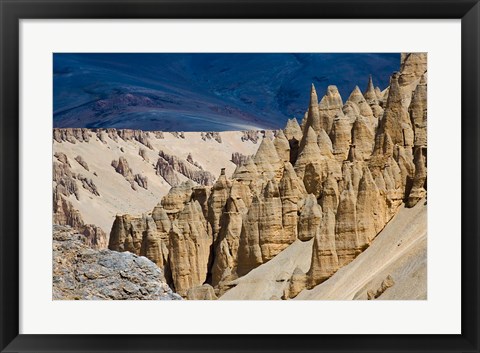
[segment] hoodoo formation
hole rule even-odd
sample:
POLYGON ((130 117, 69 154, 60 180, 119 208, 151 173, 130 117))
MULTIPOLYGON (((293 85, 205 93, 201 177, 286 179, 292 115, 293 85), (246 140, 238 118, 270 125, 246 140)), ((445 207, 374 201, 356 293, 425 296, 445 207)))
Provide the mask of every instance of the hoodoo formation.
MULTIPOLYGON (((364 93, 357 86, 344 103, 336 86, 329 86, 324 96, 319 100, 315 86, 311 86, 309 107, 301 124, 295 119, 289 120, 284 130, 261 134, 256 153, 243 153, 243 158, 237 158, 235 170, 227 172, 224 168, 216 179, 209 174, 221 171, 203 170, 191 163, 181 162, 161 151, 154 159, 149 136, 137 132, 123 137, 113 130, 97 131, 95 136, 138 140, 145 147, 134 151, 138 159, 149 161, 157 178, 163 177, 172 187, 157 205, 140 216, 121 214, 116 216, 108 238, 108 249, 147 257, 161 269, 170 288, 186 299, 235 299, 233 289, 243 276, 257 276, 263 266, 302 246, 309 257, 302 266, 294 268, 278 281, 286 282, 281 298, 290 299, 323 283, 369 248, 379 234, 402 207, 413 207, 425 199, 427 178, 427 73, 426 54, 414 53, 401 56, 401 70, 391 76, 389 87, 383 91, 375 87, 371 76, 364 93)), ((87 227, 65 198, 77 194, 79 175, 72 174, 67 156, 59 152, 54 165, 55 196, 54 213, 59 224, 87 227)), ((130 185, 133 193, 139 187, 147 189, 147 179, 140 179, 139 171, 122 157, 113 161, 112 166, 130 185)), ((54 130, 55 141, 86 140, 91 132, 82 130, 54 130)), ((86 238, 89 242, 100 245, 106 242, 107 236, 96 234, 86 238)), ((95 184, 87 180, 82 187, 95 190, 95 184)), ((389 286, 394 287, 397 279, 389 277, 389 286)), ((148 190, 152 189, 152 177, 148 177, 148 190)), ((381 297, 382 290, 369 298, 381 297)))

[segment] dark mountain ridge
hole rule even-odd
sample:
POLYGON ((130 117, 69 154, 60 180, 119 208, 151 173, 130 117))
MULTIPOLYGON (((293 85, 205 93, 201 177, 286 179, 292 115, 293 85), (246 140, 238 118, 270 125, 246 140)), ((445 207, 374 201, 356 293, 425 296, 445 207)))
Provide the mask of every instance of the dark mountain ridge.
POLYGON ((208 131, 241 130, 253 128, 281 129, 289 117, 301 118, 308 103, 305 96, 313 82, 321 96, 326 90, 328 84, 336 84, 345 101, 358 82, 364 82, 366 86, 371 73, 375 84, 383 89, 389 84, 386 78, 393 71, 398 70, 399 54, 363 54, 265 53, 217 53, 139 54, 135 53, 111 54, 91 53, 69 54, 55 53, 53 62, 54 104, 54 127, 119 128, 172 131, 208 131))

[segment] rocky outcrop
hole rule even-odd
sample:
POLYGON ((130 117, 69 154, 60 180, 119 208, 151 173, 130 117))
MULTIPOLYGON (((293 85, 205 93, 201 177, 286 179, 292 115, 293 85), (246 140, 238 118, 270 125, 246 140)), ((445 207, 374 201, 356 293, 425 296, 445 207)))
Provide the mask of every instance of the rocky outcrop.
POLYGON ((133 140, 137 141, 150 149, 154 149, 150 142, 149 139, 149 132, 147 132, 140 130, 122 129, 118 129, 117 132, 118 136, 122 139, 126 141, 133 140))
POLYGON ((83 224, 83 220, 78 210, 75 209, 70 201, 68 201, 58 189, 54 189, 53 196, 53 223, 61 225, 68 225, 74 228, 80 228, 83 224))
MULTIPOLYGON (((145 189, 148 189, 148 182, 147 177, 141 174, 134 174, 132 169, 130 168, 128 163, 125 157, 121 156, 118 160, 113 160, 111 164, 115 171, 123 176, 127 182, 129 182, 133 190, 137 190, 136 184, 137 185, 145 189)), ((158 170, 158 163, 157 165, 157 172, 158 170)))
POLYGON ((84 236, 85 236, 85 240, 87 245, 94 249, 105 249, 108 247, 107 234, 99 227, 92 224, 84 224, 81 226, 76 227, 76 230, 84 236))
POLYGON ((355 149, 356 153, 356 157, 362 160, 368 160, 373 152, 375 137, 375 130, 372 126, 370 121, 361 115, 357 116, 355 121, 351 132, 352 136, 352 145, 355 149))
POLYGON ((317 141, 317 135, 312 127, 309 127, 304 136, 302 140, 302 144, 300 146, 300 152, 294 166, 295 171, 298 177, 303 180, 307 166, 311 165, 313 167, 319 168, 321 164, 321 159, 320 161, 321 153, 317 141))
POLYGON ((96 196, 100 196, 96 186, 92 180, 80 174, 76 174, 71 171, 69 161, 63 153, 55 155, 58 161, 53 163, 53 223, 59 225, 70 226, 77 231, 86 236, 86 242, 93 248, 101 249, 107 247, 107 235, 98 227, 92 224, 85 224, 83 219, 80 213, 68 199, 71 195, 75 195, 76 200, 80 200, 80 192, 77 182, 78 180, 85 189, 96 196))
POLYGON ((406 203, 407 207, 412 207, 416 205, 422 198, 426 197, 427 168, 426 163, 426 159, 424 155, 427 151, 421 147, 418 147, 415 152, 415 157, 414 161, 415 165, 415 173, 412 184, 411 190, 408 196, 406 203))
POLYGON ((122 252, 124 251, 128 251, 137 255, 140 255, 144 235, 146 234, 148 220, 146 214, 141 217, 136 217, 129 215, 117 215, 112 226, 112 229, 110 233, 108 249, 122 252))
POLYGON ((220 133, 218 132, 202 132, 201 135, 202 140, 207 141, 205 140, 210 140, 212 139, 218 142, 218 143, 222 143, 222 139, 220 133))
POLYGON ((167 183, 173 187, 173 186, 177 186, 180 182, 180 180, 172 166, 170 165, 168 161, 161 157, 159 157, 155 166, 156 174, 164 178, 164 179, 167 183))
POLYGON ((381 96, 380 90, 376 91, 376 90, 373 83, 372 74, 371 76, 370 74, 368 83, 367 88, 363 94, 364 97, 366 101, 370 106, 370 107, 375 104, 378 104, 379 96, 378 97, 379 93, 381 96))
POLYGON ((214 291, 213 287, 207 284, 204 284, 204 285, 191 288, 187 291, 187 295, 186 296, 188 300, 214 300, 218 299, 214 291))
POLYGON ((191 153, 189 153, 186 158, 187 162, 191 164, 201 170, 203 170, 203 167, 197 162, 193 160, 193 157, 191 153))
MULTIPOLYGON (((342 99, 338 90, 336 86, 332 85, 327 87, 327 91, 319 103, 319 115, 321 128, 328 134, 330 133, 333 126, 333 122, 336 117, 343 115, 342 108, 343 104, 342 99)), ((316 131, 318 134, 319 132, 317 129, 316 131)))
POLYGON ((75 144, 77 142, 88 142, 91 137, 91 133, 89 129, 81 128, 67 128, 63 129, 55 128, 53 130, 53 138, 56 142, 61 143, 65 141, 75 144))
POLYGON ((372 300, 376 299, 382 295, 388 288, 392 287, 396 283, 395 282, 391 275, 388 275, 382 282, 380 286, 377 290, 368 290, 367 292, 367 296, 368 300, 372 300))
POLYGON ((100 196, 100 194, 97 187, 91 178, 88 178, 84 176, 81 174, 77 174, 76 179, 80 181, 82 183, 82 187, 91 193, 96 196, 100 196))
POLYGON ((374 132, 378 124, 378 120, 374 115, 370 105, 366 102, 365 98, 360 90, 357 85, 349 97, 347 103, 355 106, 354 110, 357 116, 359 115, 365 118, 368 123, 368 125, 374 132))
POLYGON ((283 175, 279 185, 280 195, 282 203, 282 221, 283 229, 286 238, 290 239, 293 242, 298 236, 298 219, 299 205, 301 201, 306 193, 305 188, 302 181, 298 179, 293 167, 290 163, 286 163, 284 169, 283 175))
POLYGON ((285 290, 282 299, 287 300, 285 299, 294 298, 305 288, 306 288, 308 279, 306 275, 301 269, 297 267, 294 271, 290 279, 290 283, 288 289, 285 290))
POLYGON ((314 240, 312 253, 311 266, 307 274, 306 288, 312 288, 321 283, 333 275, 339 269, 339 262, 336 250, 335 227, 335 212, 330 208, 325 208, 322 216, 322 220, 319 229, 316 233, 314 240))
POLYGON ((284 132, 285 137, 290 141, 293 139, 296 139, 296 141, 300 141, 302 139, 303 133, 302 135, 302 130, 296 118, 291 118, 293 119, 288 119, 284 132))
POLYGON ((274 145, 272 141, 269 137, 265 137, 262 141, 253 160, 256 166, 258 173, 262 175, 268 179, 275 178, 278 182, 282 175, 282 171, 283 163, 278 154, 274 145))
POLYGON ((401 56, 400 77, 399 84, 403 87, 405 87, 405 94, 410 97, 411 95, 422 76, 427 72, 427 53, 417 52, 419 53, 402 53, 401 56))
POLYGON ((141 187, 145 189, 148 189, 148 178, 145 176, 141 174, 135 174, 134 177, 134 181, 141 187))
POLYGON ((348 119, 344 116, 339 116, 334 120, 330 136, 332 143, 333 149, 333 153, 338 162, 344 161, 347 158, 351 143, 352 143, 352 134, 351 136, 352 125, 348 119))
POLYGON ((408 106, 405 106, 403 93, 400 87, 399 80, 401 76, 399 73, 395 73, 390 80, 390 86, 387 103, 386 105, 384 114, 379 126, 380 132, 381 134, 388 133, 393 143, 404 146, 413 146, 414 138, 414 134, 410 118, 408 112, 408 106))
POLYGON ((259 132, 256 130, 249 130, 245 131, 242 131, 243 135, 241 138, 241 141, 250 141, 254 143, 255 145, 258 141, 259 137, 259 132))
POLYGON ((364 167, 362 178, 360 181, 358 189, 356 206, 357 228, 358 239, 360 248, 363 250, 368 247, 375 237, 383 228, 387 221, 386 218, 386 203, 374 181, 370 171, 368 167, 364 167))
POLYGON ((130 183, 132 190, 136 190, 134 174, 127 161, 125 157, 121 156, 118 160, 113 160, 111 164, 111 165, 115 170, 118 173, 124 177, 126 181, 130 183))
POLYGON ((170 289, 165 280, 161 270, 152 262, 146 258, 129 253, 123 253, 107 250, 93 250, 87 244, 84 236, 76 233, 69 227, 54 226, 53 233, 53 300, 177 300, 181 298, 170 289))
POLYGON ((256 183, 258 178, 259 178, 259 173, 256 165, 253 159, 254 158, 247 158, 247 161, 242 165, 236 168, 236 169, 233 175, 233 178, 237 180, 247 184, 252 185, 256 183))
POLYGON ((105 144, 107 137, 115 141, 117 141, 119 137, 125 141, 132 140, 138 141, 149 148, 153 148, 152 147, 148 139, 150 133, 141 130, 121 129, 107 128, 109 129, 95 129, 91 130, 82 128, 54 128, 54 140, 60 143, 66 141, 71 143, 82 142, 88 142, 92 136, 96 136, 101 141, 105 144))
POLYGON ((278 130, 275 134, 274 145, 276 151, 279 158, 285 163, 290 161, 290 145, 282 130, 278 130))
POLYGON ((322 208, 318 205, 316 197, 312 194, 309 194, 305 199, 304 204, 301 210, 298 222, 298 239, 302 241, 307 241, 318 235, 320 231, 320 225, 322 218, 322 208))
POLYGON ((262 213, 262 203, 261 196, 256 193, 253 197, 252 202, 243 221, 239 243, 237 272, 240 276, 245 274, 263 263, 261 250, 259 245, 260 241, 260 235, 258 223, 262 213))
POLYGON ((55 183, 54 187, 56 191, 63 195, 67 197, 71 195, 75 195, 76 199, 79 200, 80 196, 77 184, 75 180, 76 176, 70 169, 70 165, 65 163, 53 162, 53 182, 55 183))
POLYGON ((227 179, 225 173, 225 169, 222 169, 220 175, 218 179, 212 187, 210 195, 208 199, 208 219, 212 227, 213 237, 215 241, 217 239, 220 228, 220 222, 224 209, 226 203, 229 196, 229 190, 231 186, 231 181, 227 179))
POLYGON ((251 196, 249 187, 241 182, 233 181, 229 197, 227 201, 219 229, 218 240, 215 249, 215 256, 212 268, 212 285, 216 286, 222 283, 235 278, 235 270, 237 266, 238 251, 243 219, 247 212, 251 201, 251 196))
POLYGON ((352 182, 349 182, 347 186, 340 195, 339 205, 337 210, 335 230, 336 238, 336 249, 339 261, 339 267, 343 266, 352 261, 361 251, 361 245, 358 238, 356 204, 356 198, 352 182))
POLYGON ((89 168, 87 163, 83 158, 83 157, 79 155, 74 159, 87 171, 89 171, 89 168))
POLYGON ((271 259, 292 243, 295 239, 289 234, 285 234, 283 227, 282 210, 282 203, 277 183, 273 180, 269 180, 263 191, 263 200, 260 218, 258 222, 259 235, 259 243, 262 255, 262 262, 265 262, 271 259))
POLYGON ((427 80, 426 75, 423 75, 413 94, 412 100, 409 108, 409 112, 413 127, 415 136, 414 142, 414 146, 427 146, 427 80))
POLYGON ((69 226, 78 232, 84 235, 86 244, 95 249, 103 249, 107 247, 108 243, 107 236, 102 229, 92 224, 85 224, 79 211, 75 209, 72 203, 59 193, 55 191, 53 201, 53 224, 69 226))
POLYGON ((184 132, 170 132, 170 134, 177 138, 185 139, 185 137, 184 132))
POLYGON ((147 257, 159 266, 164 272, 166 278, 171 279, 171 272, 168 259, 169 251, 169 232, 171 228, 171 221, 168 216, 168 215, 161 205, 158 205, 153 209, 152 214, 153 224, 149 218, 146 218, 146 225, 145 229, 146 233, 144 233, 140 251, 140 255, 147 257))
POLYGON ((182 183, 177 186, 171 188, 168 194, 161 199, 161 205, 164 209, 171 220, 176 219, 176 215, 181 211, 182 211, 188 201, 189 202, 192 198, 192 190, 194 186, 193 182, 187 181, 182 183))
POLYGON ((146 149, 142 148, 139 148, 139 156, 141 156, 144 161, 149 162, 149 160, 146 149))
MULTIPOLYGON (((205 171, 198 167, 189 165, 188 162, 182 160, 176 156, 168 154, 164 151, 160 151, 159 156, 165 160, 171 166, 173 170, 185 176, 189 179, 201 185, 212 185, 215 179, 213 175, 209 172, 205 171)), ((162 165, 161 169, 165 169, 162 165)), ((157 164, 158 167, 158 161, 157 164)))
POLYGON ((248 158, 253 156, 250 156, 244 155, 238 152, 233 152, 235 153, 232 153, 231 161, 238 167, 243 165, 246 163, 248 158))
POLYGON ((268 181, 263 190, 259 193, 255 194, 243 222, 238 255, 238 274, 243 275, 264 262, 268 261, 279 253, 295 240, 293 232, 285 232, 283 228, 282 207, 282 201, 277 183, 273 179, 268 181))
POLYGON ((164 133, 161 131, 154 131, 150 132, 155 136, 156 139, 164 139, 164 133))
POLYGON ((320 115, 318 103, 318 98, 315 87, 312 83, 310 94, 310 102, 309 107, 307 112, 307 116, 306 123, 303 130, 304 136, 310 127, 317 133, 323 127, 323 123, 320 119, 320 115))
POLYGON ((179 213, 178 218, 172 225, 169 236, 170 243, 169 248, 170 264, 175 291, 181 295, 185 296, 189 288, 201 285, 206 281, 211 259, 211 246, 213 242, 213 237, 209 235, 207 223, 204 218, 200 204, 196 201, 191 201, 186 204, 184 209, 179 213))
POLYGON ((298 157, 298 152, 300 141, 302 140, 303 136, 302 130, 300 126, 295 118, 288 120, 284 132, 285 137, 288 139, 290 148, 290 163, 294 163, 298 157))
POLYGON ((366 91, 365 91, 363 95, 364 95, 366 101, 369 105, 375 118, 377 119, 377 122, 381 117, 382 118, 384 111, 382 107, 380 105, 380 101, 383 96, 382 95, 379 88, 374 88, 373 80, 371 75, 370 74, 369 80, 366 91))
POLYGON ((153 150, 150 140, 151 135, 158 139, 164 139, 163 132, 159 131, 147 131, 127 129, 103 128, 94 129, 78 128, 53 128, 53 138, 57 143, 68 142, 74 144, 78 142, 88 142, 93 136, 103 143, 107 143, 107 138, 117 142, 119 137, 125 141, 136 141, 153 150))
POLYGON ((64 153, 60 152, 56 152, 54 155, 54 156, 57 160, 63 164, 64 164, 69 167, 71 167, 70 162, 69 164, 68 158, 64 153))

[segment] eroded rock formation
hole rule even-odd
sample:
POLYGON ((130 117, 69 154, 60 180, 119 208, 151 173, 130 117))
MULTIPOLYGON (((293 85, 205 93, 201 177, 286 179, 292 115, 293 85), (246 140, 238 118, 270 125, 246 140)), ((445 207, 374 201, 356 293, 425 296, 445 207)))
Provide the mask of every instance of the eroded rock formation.
MULTIPOLYGON (((200 167, 191 165, 192 163, 185 162, 176 156, 167 153, 163 151, 159 151, 159 156, 164 160, 171 166, 174 171, 176 171, 197 183, 201 185, 212 185, 215 179, 213 175, 209 172, 204 170, 200 167)), ((163 176, 160 172, 159 174, 163 176)))
POLYGON ((67 141, 73 144, 80 142, 88 142, 93 137, 99 138, 97 139, 106 144, 108 138, 116 142, 120 138, 126 141, 131 140, 137 141, 152 150, 153 148, 149 140, 151 132, 157 138, 163 138, 163 133, 159 131, 149 132, 140 130, 122 129, 109 128, 105 129, 92 129, 92 130, 84 128, 53 128, 53 137, 55 141, 59 143, 67 141))
POLYGON ((129 182, 133 190, 136 190, 134 174, 127 161, 125 157, 121 156, 118 160, 113 160, 111 164, 115 171, 124 177, 127 182, 129 182))
POLYGON ((73 128, 59 129, 55 128, 53 131, 53 138, 55 141, 60 143, 64 141, 67 141, 73 144, 77 142, 88 142, 91 137, 91 133, 89 129, 79 128, 73 128))
POLYGON ((248 131, 243 131, 243 135, 241 138, 242 141, 250 141, 256 144, 259 138, 259 132, 256 130, 246 130, 248 131))
POLYGON ((139 156, 141 156, 144 161, 149 162, 149 160, 146 149, 142 148, 139 148, 139 156))
POLYGON ((87 163, 83 158, 83 157, 79 155, 74 159, 87 171, 89 171, 89 168, 87 163))
POLYGON ((212 139, 218 142, 218 143, 222 143, 222 139, 220 133, 221 132, 203 132, 201 133, 201 137, 204 141, 206 140, 210 140, 212 139))
POLYGON ((231 160, 237 167, 242 165, 246 163, 247 159, 252 156, 249 156, 245 155, 238 152, 233 152, 232 155, 231 160))
POLYGON ((98 227, 92 224, 85 224, 80 212, 76 209, 69 198, 74 196, 76 200, 80 200, 79 183, 88 191, 95 196, 100 196, 96 186, 92 179, 86 177, 80 174, 76 174, 71 171, 71 166, 66 156, 62 153, 57 153, 54 157, 58 160, 53 162, 53 224, 69 226, 82 234, 86 237, 86 243, 92 247, 98 249, 106 248, 108 244, 105 232, 98 227))
MULTIPOLYGON (((371 77, 364 94, 357 86, 344 104, 336 87, 330 85, 319 103, 315 87, 311 87, 309 107, 301 125, 294 119, 289 120, 285 129, 274 134, 265 133, 254 157, 235 156, 237 167, 233 175, 227 176, 223 169, 216 183, 206 183, 202 186, 171 180, 172 189, 151 213, 141 217, 118 216, 110 234, 110 249, 146 255, 165 271, 168 282, 179 294, 190 299, 215 299, 234 285, 232 281, 269 261, 294 242, 313 242, 310 268, 304 273, 298 267, 294 272, 283 299, 294 297, 305 288, 311 288, 323 282, 365 250, 395 214, 402 203, 410 207, 426 196, 426 88, 426 54, 402 55, 401 71, 393 74, 388 88, 383 91, 374 87, 371 77)), ((187 176, 190 172, 182 164, 161 152, 156 171, 167 179, 176 170, 187 176)), ((256 142, 260 134, 256 132, 244 132, 244 138, 256 142)))
POLYGON ((168 161, 161 157, 159 157, 157 161, 155 169, 156 169, 156 174, 164 178, 164 179, 167 183, 173 187, 173 186, 177 186, 180 182, 180 180, 175 172, 175 171, 168 161))

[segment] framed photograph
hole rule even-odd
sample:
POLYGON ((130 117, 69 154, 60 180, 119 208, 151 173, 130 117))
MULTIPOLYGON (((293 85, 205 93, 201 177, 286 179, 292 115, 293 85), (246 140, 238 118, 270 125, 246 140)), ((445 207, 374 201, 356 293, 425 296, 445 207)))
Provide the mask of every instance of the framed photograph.
POLYGON ((322 1, 104 1, 1 1, 1 44, 1 278, 0 352, 273 352, 478 352, 479 263, 478 200, 480 6, 478 1, 322 1))

